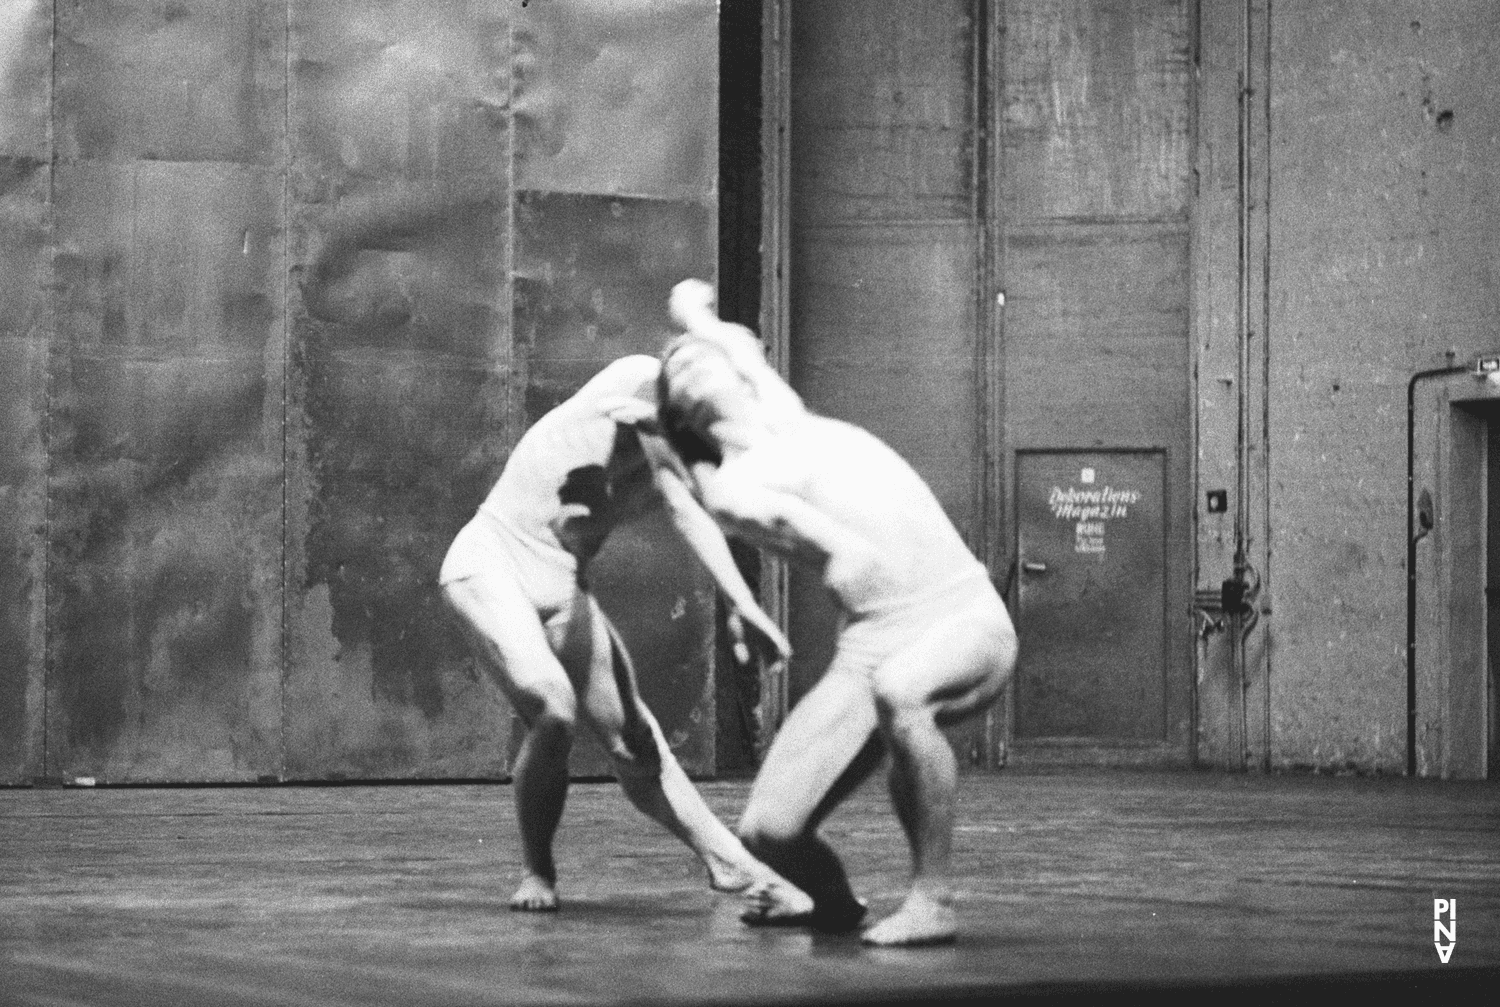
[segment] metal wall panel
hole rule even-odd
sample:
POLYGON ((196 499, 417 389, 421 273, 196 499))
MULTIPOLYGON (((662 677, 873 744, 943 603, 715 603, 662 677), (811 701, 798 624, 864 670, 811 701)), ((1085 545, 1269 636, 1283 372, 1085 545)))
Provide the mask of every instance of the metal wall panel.
POLYGON ((119 3, 59 6, 55 26, 55 225, 56 340, 51 367, 48 594, 47 772, 115 780, 252 779, 277 769, 280 730, 281 300, 279 133, 281 20, 275 3, 190 1, 171 4, 119 3))
MULTIPOLYGON (((1009 434, 1019 446, 1170 446, 1185 451, 1190 422, 1186 345, 1188 270, 1186 234, 1178 228, 1114 224, 1012 227, 1008 236, 1007 278, 1010 294, 1007 309, 1006 384, 1009 434)), ((1185 476, 1186 457, 1171 460, 1185 476)))
MULTIPOLYGON (((0 239, 4 411, 0 413, 0 591, 13 600, 0 617, 0 778, 91 776, 107 781, 500 775, 507 770, 509 712, 442 605, 435 578, 447 545, 486 492, 527 423, 617 355, 657 350, 669 328, 663 307, 672 283, 716 268, 717 6, 708 1, 518 5, 509 1, 193 0, 162 5, 128 1, 66 5, 14 2, 0 10, 0 239)), ((689 769, 712 770, 712 594, 660 517, 621 531, 595 578, 640 656, 647 692, 689 769)))
MULTIPOLYGON (((531 4, 517 16, 515 33, 516 195, 514 320, 517 358, 524 359, 525 422, 532 421, 571 393, 609 361, 627 353, 657 353, 672 330, 665 303, 672 286, 687 275, 713 279, 717 269, 717 15, 710 0, 617 3, 531 4)), ((602 605, 617 624, 638 669, 642 691, 679 760, 691 774, 714 771, 715 711, 713 677, 715 588, 659 512, 616 530, 594 564, 591 579, 602 605)), ((572 761, 575 775, 607 771, 601 752, 586 738, 572 761)))
MULTIPOLYGON (((490 776, 507 770, 510 729, 504 704, 441 602, 435 577, 448 543, 480 501, 525 427, 609 361, 629 352, 655 352, 666 333, 665 300, 673 282, 713 271, 714 10, 711 4, 433 4, 410 2, 293 5, 291 158, 293 295, 289 431, 287 773, 292 776, 490 776)), ((650 656, 646 691, 691 768, 712 769, 712 690, 706 688, 712 600, 660 521, 625 530, 602 557, 594 579, 637 657, 650 656)), ((584 755, 574 771, 598 771, 584 755)))
POLYGON ((1180 0, 1013 0, 1004 4, 1004 87, 1002 105, 1005 170, 1002 196, 1007 220, 1116 217, 1186 219, 1189 192, 1187 167, 1191 140, 1188 86, 1188 7, 1180 0))
POLYGON ((710 0, 570 0, 527 4, 515 14, 515 111, 517 135, 515 174, 517 189, 608 195, 632 195, 692 203, 710 200, 717 187, 718 5, 710 0))
POLYGON ((0 7, 0 783, 20 782, 40 773, 43 701, 42 588, 45 512, 45 458, 43 436, 49 322, 47 304, 49 220, 46 212, 49 192, 50 10, 33 1, 0 7))
POLYGON ((446 548, 500 470, 514 434, 509 418, 512 383, 507 272, 510 136, 508 110, 509 4, 403 0, 381 3, 298 0, 290 5, 289 168, 291 290, 288 399, 286 775, 295 778, 501 775, 506 770, 506 713, 495 687, 474 663, 442 600, 435 580, 446 548))

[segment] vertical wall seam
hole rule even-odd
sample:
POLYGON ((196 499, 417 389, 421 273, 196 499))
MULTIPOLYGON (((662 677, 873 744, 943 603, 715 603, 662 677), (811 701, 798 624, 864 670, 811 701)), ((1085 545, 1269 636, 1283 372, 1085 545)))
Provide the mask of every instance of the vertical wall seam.
POLYGON ((971 359, 975 370, 974 395, 974 431, 979 450, 978 461, 971 490, 972 523, 968 535, 972 549, 991 568, 988 510, 988 384, 986 361, 990 330, 988 308, 989 253, 985 221, 988 205, 984 190, 987 178, 985 111, 987 107, 984 92, 987 75, 984 71, 988 17, 987 0, 975 0, 969 12, 972 35, 969 56, 969 88, 971 136, 969 214, 974 243, 972 304, 975 311, 973 328, 975 343, 971 359))
POLYGON ((58 29, 57 0, 52 1, 50 13, 46 145, 48 158, 46 197, 47 256, 46 265, 46 294, 43 325, 46 342, 44 361, 41 435, 43 456, 43 512, 40 550, 42 623, 41 658, 41 756, 37 763, 44 778, 50 773, 50 683, 52 659, 51 551, 53 520, 52 472, 53 444, 54 354, 57 348, 57 286, 55 280, 57 227, 55 205, 55 181, 57 162, 56 127, 57 37, 58 29))
MULTIPOLYGON (((1234 579, 1243 584, 1247 559, 1249 470, 1249 414, 1248 387, 1250 327, 1249 323, 1251 235, 1250 196, 1253 135, 1251 121, 1253 10, 1254 0, 1242 0, 1238 62, 1238 138, 1236 288, 1236 479, 1234 532, 1234 579)), ((1247 655, 1242 613, 1237 611, 1230 618, 1232 679, 1237 690, 1237 752, 1233 762, 1241 769, 1248 768, 1247 655)))
POLYGON ((1188 192, 1189 245, 1187 263, 1189 295, 1187 337, 1189 342, 1187 383, 1190 404, 1187 462, 1189 485, 1188 532, 1191 537, 1190 584, 1194 592, 1187 616, 1192 626, 1194 644, 1188 680, 1188 764, 1196 769, 1199 764, 1200 742, 1200 683, 1207 657, 1206 649, 1197 631, 1197 586, 1203 573, 1202 522, 1199 500, 1203 487, 1201 458, 1202 428, 1201 357, 1203 341, 1200 329, 1200 284, 1203 280, 1201 227, 1204 210, 1202 197, 1200 147, 1202 132, 1200 127, 1202 76, 1202 0, 1193 0, 1188 8, 1190 85, 1189 89, 1188 192))
MULTIPOLYGON (((1004 449, 1004 385, 1002 376, 1004 311, 1003 298, 1003 263, 999 196, 1002 172, 998 90, 1002 85, 1000 36, 1004 7, 996 0, 979 0, 973 18, 975 29, 975 176, 974 181, 977 254, 977 373, 980 449, 976 512, 981 557, 1004 598, 1008 579, 1006 559, 1008 522, 1002 480, 1004 449)), ((987 712, 984 722, 984 766, 993 770, 1004 765, 1011 734, 1012 692, 1008 686, 987 712)))
MULTIPOLYGON (((771 362, 781 376, 790 382, 789 305, 786 274, 790 267, 789 201, 790 195, 790 0, 762 0, 761 140, 762 176, 762 283, 759 325, 771 362)), ((762 676, 759 736, 756 740, 757 756, 762 754, 787 714, 789 694, 789 670, 783 665, 781 670, 762 676)), ((789 570, 785 561, 764 553, 762 569, 763 602, 784 632, 789 630, 789 570)))
MULTIPOLYGON (((509 343, 495 348, 501 356, 505 371, 501 384, 505 391, 503 440, 508 454, 519 441, 522 423, 518 422, 516 400, 521 369, 517 365, 517 349, 514 290, 516 269, 515 256, 516 203, 515 168, 517 139, 515 106, 517 93, 516 22, 517 14, 513 12, 505 19, 505 64, 507 93, 505 107, 505 155, 504 244, 501 275, 503 316, 502 339, 509 343)), ((514 781, 513 752, 517 751, 513 732, 519 719, 512 710, 506 725, 505 764, 502 771, 514 781)), ((524 404, 525 389, 522 385, 518 392, 524 404)))
MULTIPOLYGON (((1271 111, 1273 20, 1272 0, 1265 0, 1263 19, 1264 44, 1261 87, 1263 102, 1263 146, 1265 159, 1261 213, 1263 233, 1262 262, 1262 446, 1263 491, 1262 508, 1263 568, 1260 573, 1260 597, 1263 612, 1271 595, 1272 536, 1271 513, 1271 357, 1270 330, 1271 318, 1272 222, 1270 214, 1272 191, 1272 126, 1271 111)), ((1274 635, 1267 620, 1261 628, 1264 718, 1263 727, 1263 769, 1268 772, 1272 766, 1272 701, 1271 690, 1274 635)))
POLYGON ((289 606, 291 593, 288 589, 288 521, 290 482, 289 420, 290 358, 292 332, 290 288, 291 174, 291 136, 290 99, 292 80, 291 24, 293 0, 285 0, 283 23, 283 91, 282 180, 282 254, 280 267, 282 307, 281 458, 280 577, 280 636, 279 643, 277 776, 284 779, 287 763, 287 729, 286 696, 289 667, 289 606))

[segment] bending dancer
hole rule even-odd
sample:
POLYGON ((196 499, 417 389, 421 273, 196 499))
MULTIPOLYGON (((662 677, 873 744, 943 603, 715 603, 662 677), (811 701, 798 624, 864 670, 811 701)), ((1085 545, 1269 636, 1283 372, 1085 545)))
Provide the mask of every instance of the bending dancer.
POLYGON ((625 793, 634 805, 686 843, 706 865, 713 889, 744 892, 753 903, 792 913, 811 909, 811 900, 749 854, 736 836, 708 808, 671 753, 655 719, 640 698, 632 667, 618 635, 588 589, 587 567, 616 523, 665 500, 677 527, 724 590, 735 610, 736 653, 745 655, 744 620, 760 632, 754 642, 788 652, 784 638, 757 605, 734 565, 720 530, 677 483, 659 490, 634 420, 655 414, 659 361, 649 356, 630 356, 611 363, 576 394, 538 420, 520 440, 488 497, 451 545, 439 575, 445 597, 464 622, 484 662, 528 728, 512 772, 526 873, 509 906, 516 910, 547 911, 559 908, 552 844, 568 788, 568 755, 579 715, 600 738, 625 793))
POLYGON ((688 332, 667 348, 662 375, 662 422, 694 494, 728 533, 815 567, 842 610, 835 656, 823 679, 796 704, 767 752, 740 822, 740 836, 753 853, 813 897, 816 908, 804 917, 772 905, 752 906, 741 918, 750 925, 808 924, 829 931, 855 930, 865 913, 835 853, 816 832, 822 820, 889 755, 889 794, 911 847, 912 887, 898 911, 863 932, 864 942, 880 945, 913 945, 952 941, 957 931, 949 871, 958 766, 940 727, 979 713, 996 697, 1014 667, 1018 643, 1009 617, 983 566, 972 555, 924 481, 893 450, 862 428, 814 414, 770 367, 750 330, 720 321, 712 310, 712 289, 699 281, 686 281, 673 291, 672 314, 688 332))

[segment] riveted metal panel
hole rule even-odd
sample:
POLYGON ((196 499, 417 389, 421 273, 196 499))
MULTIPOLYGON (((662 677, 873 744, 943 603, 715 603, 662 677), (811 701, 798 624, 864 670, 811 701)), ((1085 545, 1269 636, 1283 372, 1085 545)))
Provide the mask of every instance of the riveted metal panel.
POLYGON ((510 404, 513 389, 507 280, 509 233, 509 4, 403 0, 381 3, 296 1, 290 5, 289 164, 291 290, 288 400, 286 774, 298 778, 447 776, 476 777, 504 774, 507 716, 494 683, 475 665, 441 598, 436 577, 446 548, 498 473, 511 443, 510 404))
POLYGON ((60 6, 56 14, 55 229, 56 339, 51 368, 48 592, 47 773, 114 780, 252 779, 277 770, 280 736, 281 298, 279 136, 281 21, 275 3, 188 1, 169 4, 123 3, 60 6))
MULTIPOLYGON (((0 205, 5 317, 0 333, 7 409, 0 424, 0 491, 8 499, 0 587, 18 602, 5 611, 0 686, 1 773, 139 780, 495 775, 506 771, 508 714, 441 604, 435 576, 447 544, 485 493, 529 419, 620 353, 656 350, 666 333, 665 296, 676 279, 714 272, 716 5, 705 1, 531 6, 524 25, 513 2, 128 2, 10 5, 0 25, 0 205), (526 179, 521 214, 565 228, 530 242, 525 311, 512 307, 513 171, 526 179), (531 143, 512 155, 513 98, 531 143), (514 346, 515 319, 527 319, 525 345, 514 346)), ((659 517, 620 531, 595 576, 633 646, 669 671, 642 679, 689 768, 712 767, 711 591, 656 574, 692 566, 659 517), (632 590, 640 575, 666 593, 632 590)))
POLYGON ((717 183, 717 3, 706 0, 571 0, 531 3, 515 13, 516 186, 521 189, 576 193, 635 195, 693 202, 711 198, 717 183))
POLYGON ((50 12, 37 3, 11 3, 0 14, 0 783, 20 782, 40 773, 43 699, 42 566, 44 553, 45 495, 44 411, 49 322, 46 297, 49 230, 47 207, 49 185, 48 110, 50 102, 50 12))

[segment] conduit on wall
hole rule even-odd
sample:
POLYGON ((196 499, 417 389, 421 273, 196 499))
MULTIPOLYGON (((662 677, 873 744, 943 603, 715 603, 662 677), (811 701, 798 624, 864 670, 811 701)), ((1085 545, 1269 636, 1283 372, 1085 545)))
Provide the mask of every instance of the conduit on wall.
MULTIPOLYGON (((1269 530, 1269 502, 1265 482, 1252 479, 1252 445, 1259 442, 1262 467, 1269 472, 1269 399, 1270 245, 1269 207, 1271 194, 1270 159, 1271 2, 1246 0, 1242 9, 1239 61, 1238 118, 1237 246, 1236 477, 1233 576, 1224 586, 1223 603, 1232 636, 1232 676, 1239 689, 1240 769, 1249 767, 1249 692, 1251 687, 1247 640, 1260 622, 1260 600, 1269 575, 1250 561, 1251 549, 1258 548, 1269 559, 1269 541, 1257 542, 1251 524, 1251 496, 1259 492, 1265 513, 1260 527, 1269 530), (1252 359, 1252 346, 1257 334, 1251 318, 1254 311, 1259 313, 1260 360, 1252 359), (1257 392, 1262 410, 1257 425, 1252 415, 1257 392), (1261 380, 1253 392, 1254 367, 1258 365, 1261 380)), ((1271 764, 1271 730, 1270 655, 1267 647, 1261 662, 1263 672, 1261 766, 1268 771, 1271 764)))

